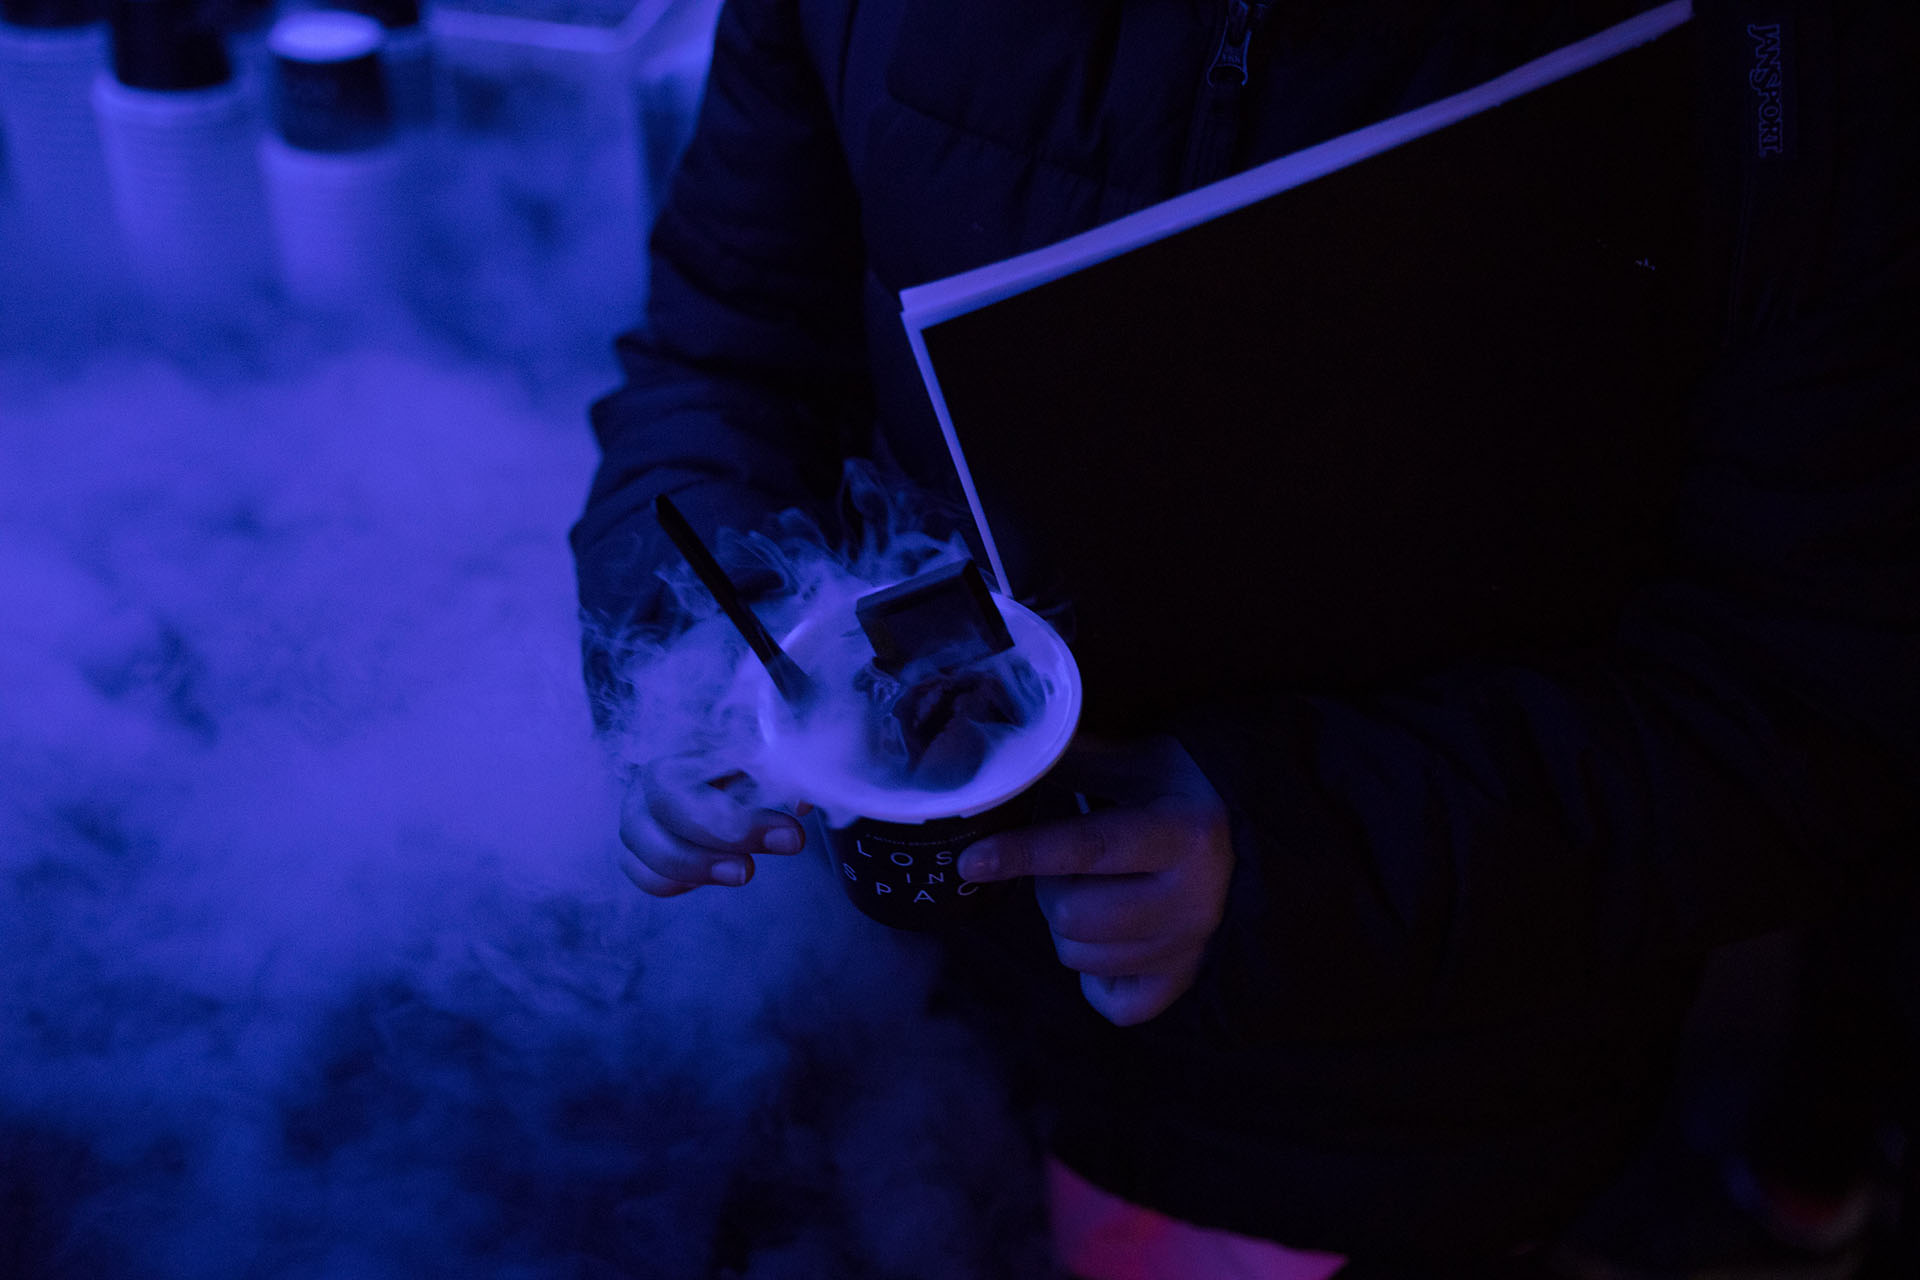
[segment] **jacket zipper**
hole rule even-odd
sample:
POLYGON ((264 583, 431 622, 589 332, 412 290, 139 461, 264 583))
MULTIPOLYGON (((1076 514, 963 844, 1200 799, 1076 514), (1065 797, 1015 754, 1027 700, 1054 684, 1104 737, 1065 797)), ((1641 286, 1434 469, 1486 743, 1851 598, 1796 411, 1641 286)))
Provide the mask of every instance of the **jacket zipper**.
POLYGON ((1248 53, 1254 32, 1270 8, 1270 0, 1229 0, 1218 45, 1203 82, 1194 128, 1190 134, 1180 190, 1190 190, 1227 175, 1238 133, 1237 110, 1240 96, 1248 81, 1248 53))

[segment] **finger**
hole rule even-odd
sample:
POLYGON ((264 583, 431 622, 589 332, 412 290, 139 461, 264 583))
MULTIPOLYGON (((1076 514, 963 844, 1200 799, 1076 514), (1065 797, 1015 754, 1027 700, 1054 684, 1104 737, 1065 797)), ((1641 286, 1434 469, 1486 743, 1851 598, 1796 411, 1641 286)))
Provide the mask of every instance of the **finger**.
POLYGON ((1083 975, 1080 982, 1083 994, 1093 1008, 1117 1026, 1132 1026, 1145 1022, 1165 1011, 1191 986, 1198 964, 1197 956, 1191 972, 1111 978, 1083 975))
POLYGON ((734 850, 708 848, 680 839, 655 820, 646 805, 629 803, 623 806, 620 837, 635 859, 663 879, 693 886, 706 884, 743 885, 752 878, 754 866, 752 857, 734 850))
POLYGON ((788 855, 799 852, 805 845, 805 829, 795 816, 777 810, 738 808, 715 827, 696 819, 692 820, 670 799, 656 802, 654 815, 664 829, 693 845, 742 854, 761 853, 788 855), (738 833, 724 838, 720 832, 735 828, 738 833))
POLYGON ((1113 877, 1041 877, 1034 884, 1038 904, 1055 936, 1087 943, 1140 941, 1166 933, 1167 913, 1162 876, 1141 875, 1113 877))
POLYGON ((629 853, 619 859, 619 869, 626 878, 642 891, 656 898, 671 898, 681 895, 703 886, 670 880, 653 871, 637 858, 629 853))
POLYGON ((1086 976, 1113 978, 1178 973, 1184 970, 1187 958, 1194 949, 1190 940, 1157 938, 1115 943, 1088 943, 1065 939, 1054 935, 1055 952, 1063 966, 1086 976))
POLYGON ((1013 879, 1022 876, 1116 875, 1155 872, 1174 864, 1185 852, 1188 834, 1176 820, 1147 810, 1130 809, 1108 811, 1001 832, 972 844, 962 856, 958 869, 961 877, 977 881, 1013 879))
POLYGON ((757 818, 763 826, 773 816, 749 807, 720 786, 675 779, 647 787, 647 806, 652 816, 660 825, 679 838, 705 847, 750 849, 757 818))
POLYGON ((805 844, 804 828, 793 816, 771 809, 749 807, 718 786, 657 771, 627 793, 622 816, 623 840, 628 826, 643 834, 657 827, 676 840, 700 848, 742 855, 764 852, 782 854, 797 853, 805 844))

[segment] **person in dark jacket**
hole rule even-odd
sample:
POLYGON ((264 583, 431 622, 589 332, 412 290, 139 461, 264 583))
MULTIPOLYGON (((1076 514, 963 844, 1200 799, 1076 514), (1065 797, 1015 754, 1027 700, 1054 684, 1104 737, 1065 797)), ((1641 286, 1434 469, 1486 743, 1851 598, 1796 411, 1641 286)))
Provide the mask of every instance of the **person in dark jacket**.
MULTIPOLYGON (((1702 955, 1718 944, 1807 918, 1843 895, 1869 891, 1920 786, 1920 236, 1910 192, 1920 188, 1920 113, 1900 60, 1920 35, 1909 8, 1839 0, 1806 29, 1804 156, 1820 160, 1789 216, 1764 226, 1766 186, 1714 184, 1714 112, 1702 128, 1701 275, 1724 302, 1669 418, 1631 425, 1656 531, 1581 601, 1579 627, 1535 634, 1518 608, 1468 652, 1383 652, 1366 672, 1280 669, 1232 696, 1148 697, 1092 715, 1103 742, 1071 758, 1117 805, 976 845, 973 875, 1037 878, 1027 927, 952 943, 967 980, 1004 1006, 1052 1110, 1049 1144, 1076 1186, 1175 1223, 1283 1245, 1303 1273, 1495 1276, 1513 1253, 1550 1236, 1633 1147, 1656 1101, 1702 955)), ((952 473, 898 319, 900 289, 1014 255, 1476 83, 1649 7, 1629 0, 1350 2, 1280 6, 1180 1, 729 0, 722 12, 704 108, 655 229, 646 324, 618 343, 627 381, 592 411, 603 458, 573 538, 596 706, 609 717, 620 695, 618 634, 666 615, 658 568, 674 559, 650 506, 668 492, 707 538, 797 506, 832 526, 843 459, 864 456, 935 495, 954 495, 952 473)), ((777 809, 714 810, 716 792, 664 765, 638 773, 621 820, 635 883, 658 896, 749 881, 755 855, 798 850, 804 827, 777 809)))

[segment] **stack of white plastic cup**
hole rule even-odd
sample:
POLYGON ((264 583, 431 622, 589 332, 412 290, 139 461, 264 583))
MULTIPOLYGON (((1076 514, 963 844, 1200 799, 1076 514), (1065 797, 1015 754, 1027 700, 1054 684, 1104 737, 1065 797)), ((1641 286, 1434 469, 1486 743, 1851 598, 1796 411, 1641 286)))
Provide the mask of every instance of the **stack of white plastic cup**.
POLYGON ((95 8, 81 0, 15 0, 0 8, 0 132, 4 137, 11 199, 15 200, 28 251, 68 278, 104 275, 118 259, 118 238, 91 97, 92 86, 108 63, 109 35, 95 8))
POLYGON ((265 198, 257 156, 259 122, 256 108, 234 77, 219 35, 199 21, 189 0, 116 0, 113 13, 114 71, 96 79, 94 98, 115 205, 135 275, 164 313, 183 320, 220 322, 240 319, 272 289, 273 271, 265 198))

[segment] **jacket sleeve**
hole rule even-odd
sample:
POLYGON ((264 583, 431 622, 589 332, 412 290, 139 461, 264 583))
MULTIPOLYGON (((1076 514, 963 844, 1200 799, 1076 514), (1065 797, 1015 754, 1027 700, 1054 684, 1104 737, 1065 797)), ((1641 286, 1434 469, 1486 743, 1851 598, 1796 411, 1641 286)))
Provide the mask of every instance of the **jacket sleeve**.
POLYGON ((625 384, 592 406, 592 422, 602 455, 583 514, 571 532, 583 618, 585 669, 598 723, 606 728, 618 697, 622 638, 661 619, 667 596, 655 570, 676 556, 651 514, 654 496, 669 492, 704 538, 721 529, 752 530, 777 511, 797 506, 824 519, 846 457, 870 420, 859 303, 862 262, 857 208, 823 91, 805 56, 794 3, 777 0, 729 0, 721 12, 705 99, 650 241, 650 290, 644 325, 617 341, 625 384))
POLYGON ((1668 569, 1640 592, 1604 643, 1533 666, 1457 669, 1361 700, 1289 695, 1258 707, 1200 708, 1179 734, 1232 810, 1238 859, 1228 913, 1191 1006, 1238 1036, 1357 1035, 1410 1026, 1441 1029, 1544 1012, 1599 984, 1692 961, 1716 944, 1802 921, 1839 893, 1869 891, 1920 856, 1920 232, 1911 192, 1920 189, 1920 108, 1878 40, 1857 46, 1835 141, 1835 181, 1815 294, 1723 352, 1697 393, 1693 439, 1668 569))

